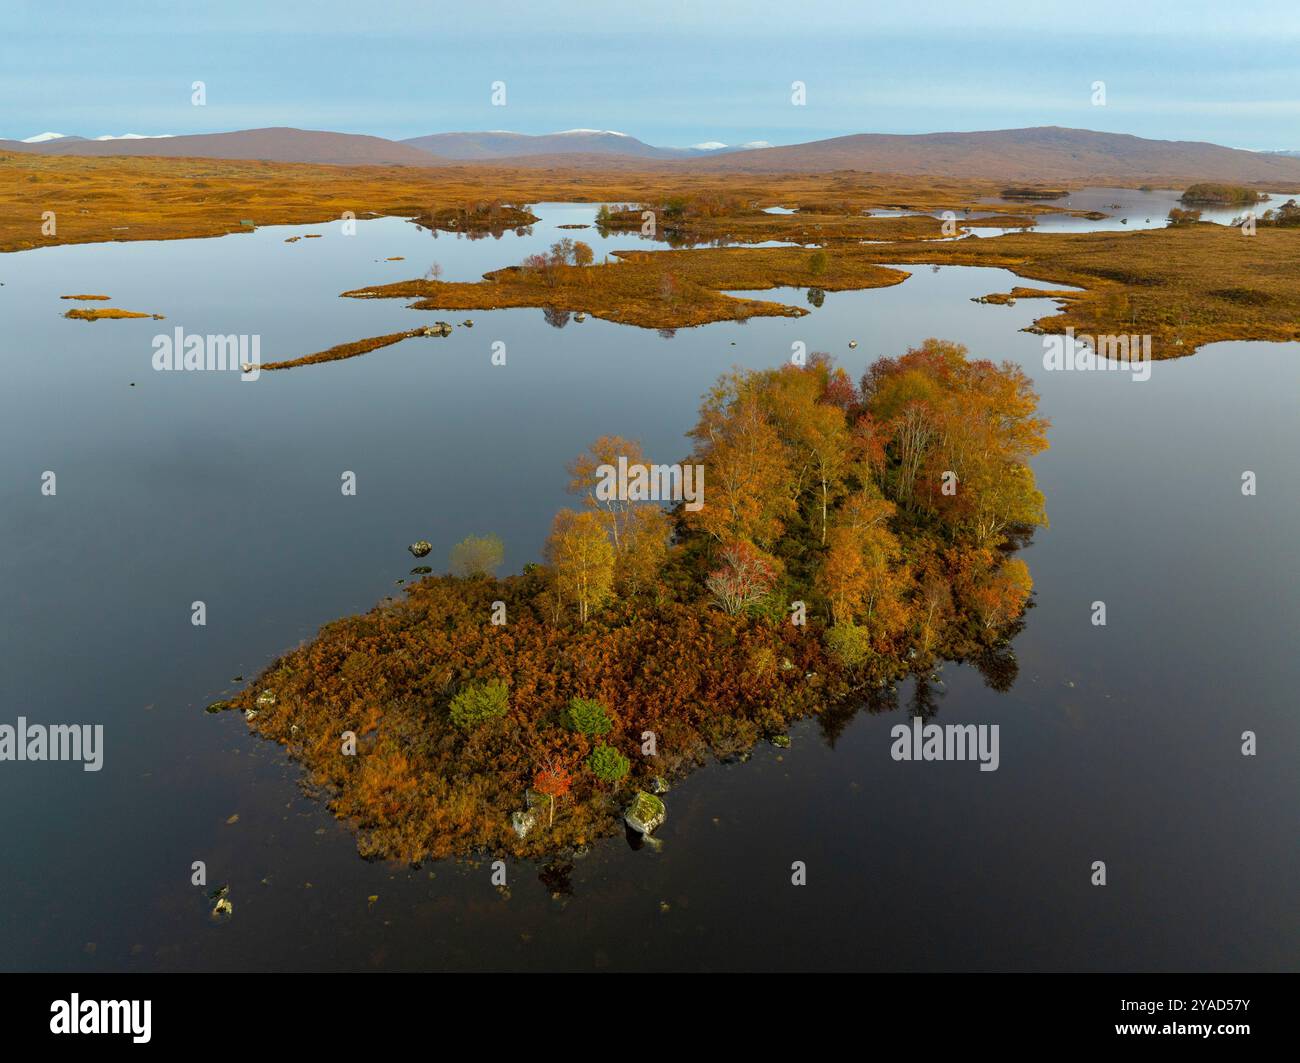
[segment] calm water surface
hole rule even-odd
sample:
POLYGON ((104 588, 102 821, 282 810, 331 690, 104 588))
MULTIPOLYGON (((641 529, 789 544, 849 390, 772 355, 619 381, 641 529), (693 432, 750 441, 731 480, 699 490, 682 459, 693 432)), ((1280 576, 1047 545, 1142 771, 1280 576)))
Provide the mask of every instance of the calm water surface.
MULTIPOLYGON (((0 640, 6 680, 0 720, 104 723, 107 749, 98 774, 67 764, 0 764, 0 966, 13 969, 731 968, 1294 969, 1300 956, 1297 674, 1300 346, 1220 343, 1136 383, 1123 373, 1044 373, 1040 337, 1020 331, 1051 304, 977 305, 970 299, 1018 283, 1005 270, 917 267, 902 286, 832 294, 809 316, 659 333, 590 320, 552 328, 539 310, 422 314, 397 301, 338 300, 339 291, 420 275, 436 259, 449 279, 473 279, 569 234, 602 252, 638 241, 554 226, 592 220, 593 205, 547 205, 531 235, 474 241, 430 234, 396 218, 363 222, 349 239, 334 225, 267 229, 210 240, 64 247, 0 256, 5 384, 0 393, 0 640), (553 511, 566 504, 564 463, 605 432, 639 438, 656 461, 683 457, 700 394, 728 367, 778 365, 796 340, 833 353, 853 374, 934 334, 1023 365, 1037 381, 1053 447, 1034 462, 1052 523, 1026 552, 1037 600, 1015 645, 1021 673, 1009 693, 994 693, 972 669, 947 666, 937 721, 1001 724, 1001 768, 892 762, 889 731, 908 711, 852 716, 833 740, 816 720, 795 728, 791 750, 760 747, 748 763, 705 768, 672 790, 659 853, 607 839, 573 865, 570 897, 555 901, 531 864, 511 864, 508 899, 490 887, 488 866, 443 862, 413 869, 359 860, 350 833, 297 788, 298 769, 233 715, 205 716, 202 707, 337 616, 366 610, 409 574, 408 542, 427 537, 437 565, 460 537, 493 530, 505 539, 510 570, 538 557, 553 511), (438 319, 476 321, 445 339, 414 339, 358 359, 240 380, 236 374, 152 372, 150 339, 161 331, 261 334, 265 361, 438 319), (110 293, 113 306, 165 314, 167 321, 74 322, 61 317, 70 292, 110 293), (218 926, 189 875, 192 860, 206 860, 211 885, 230 883, 234 918, 218 926), (1109 886, 1089 885, 1092 861, 1107 861, 1109 886), (1240 756, 1242 730, 1259 735, 1259 756, 1240 756), (791 861, 807 862, 808 886, 789 885, 791 861), (58 473, 57 497, 40 496, 42 471, 58 473), (190 625, 192 601, 207 602, 207 627, 190 625), (357 497, 340 495, 342 471, 357 473, 357 497), (1089 623, 1094 600, 1107 602, 1108 626, 1089 623), (1258 496, 1240 495, 1245 469, 1258 474, 1258 496), (490 364, 496 340, 507 343, 507 366, 490 364)), ((802 290, 755 293, 807 306, 802 290)))
MULTIPOLYGON (((1165 227, 1170 209, 1185 207, 1180 201, 1182 189, 1153 189, 1148 191, 1126 188, 1095 187, 1076 190, 1063 199, 1045 200, 1042 204, 1065 209, 1102 212, 1108 216, 1101 219, 1091 219, 1063 214, 1039 214, 1036 230, 1073 232, 1130 230, 1165 227)), ((1250 207, 1222 207, 1194 206, 1189 209, 1200 209, 1202 221, 1225 225, 1244 218, 1249 210, 1258 216, 1270 209, 1276 209, 1289 199, 1298 198, 1296 194, 1272 192, 1265 201, 1250 207)), ((994 197, 983 201, 994 204, 1023 205, 1026 201, 994 197)), ((982 229, 976 233, 985 236, 1016 230, 982 229)))

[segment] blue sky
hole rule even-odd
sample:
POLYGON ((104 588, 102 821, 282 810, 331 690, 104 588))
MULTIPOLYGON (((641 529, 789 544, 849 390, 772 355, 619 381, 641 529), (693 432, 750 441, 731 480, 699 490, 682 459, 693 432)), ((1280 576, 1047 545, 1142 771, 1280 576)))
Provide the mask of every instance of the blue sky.
POLYGON ((451 130, 508 129, 531 134, 583 126, 623 131, 655 144, 682 146, 708 141, 790 143, 857 132, 919 132, 1062 125, 1259 149, 1300 147, 1300 3, 1153 2, 1021 3, 730 2, 588 3, 440 2, 171 2, 71 3, 6 0, 6 33, 0 41, 0 137, 21 139, 47 130, 85 135, 207 132, 272 125, 360 132, 397 138, 451 130), (190 85, 206 82, 208 106, 191 106, 190 85), (807 84, 807 105, 790 104, 791 82, 807 84), (494 80, 506 82, 506 107, 489 102, 494 80), (1091 103, 1094 81, 1106 83, 1106 106, 1091 103))

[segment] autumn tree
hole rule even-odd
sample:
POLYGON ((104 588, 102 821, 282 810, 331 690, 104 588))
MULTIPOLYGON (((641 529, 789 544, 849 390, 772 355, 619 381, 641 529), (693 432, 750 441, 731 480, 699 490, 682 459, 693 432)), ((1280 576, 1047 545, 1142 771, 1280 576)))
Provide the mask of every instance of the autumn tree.
POLYGON ((660 573, 668 557, 671 523, 666 513, 656 504, 650 503, 637 506, 632 510, 617 552, 615 575, 616 586, 625 594, 634 595, 647 592, 656 586, 660 573))
POLYGON ((929 654, 935 645, 936 639, 953 614, 953 602, 950 585, 940 570, 931 567, 926 572, 920 585, 917 608, 917 619, 919 627, 920 647, 923 653, 929 654))
POLYGON ((814 352, 805 368, 792 365, 751 377, 750 382, 770 420, 776 428, 785 450, 787 464, 792 474, 786 485, 791 506, 797 509, 805 500, 805 492, 811 491, 817 516, 811 521, 817 529, 820 543, 824 545, 832 496, 839 492, 849 461, 847 425, 843 409, 822 401, 830 375, 829 355, 814 352))
POLYGON ((1036 488, 1032 472, 1025 464, 1005 463, 997 467, 983 466, 967 481, 967 488, 972 498, 967 522, 978 545, 996 545, 1002 541, 1007 529, 1018 526, 1047 526, 1043 494, 1036 488))
POLYGON ((585 624, 592 611, 609 598, 613 586, 615 554, 599 515, 590 511, 581 512, 565 509, 556 514, 546 548, 547 561, 553 568, 557 591, 565 598, 576 604, 581 622, 585 624))
POLYGON ((903 585, 898 575, 900 544, 888 525, 896 508, 869 485, 848 499, 838 512, 817 577, 817 587, 830 603, 834 624, 847 623, 861 619, 869 622, 872 630, 889 630, 896 626, 903 585))
POLYGON ((857 390, 849 374, 841 367, 834 367, 827 378, 821 401, 837 407, 847 413, 857 406, 859 399, 857 390))
POLYGON ((833 624, 851 622, 860 609, 866 593, 868 578, 858 537, 850 528, 841 526, 832 531, 828 549, 818 573, 818 590, 829 600, 833 624))
POLYGON ((1020 558, 1013 558, 1004 561, 985 574, 971 590, 969 603, 982 625, 986 629, 998 629, 1021 615, 1032 590, 1032 582, 1027 565, 1020 558))
POLYGON ((986 360, 968 361, 964 346, 929 339, 900 358, 878 360, 863 377, 861 391, 871 425, 882 425, 886 460, 883 481, 900 505, 939 516, 952 530, 974 538, 978 544, 996 543, 1012 525, 1044 525, 1047 519, 1027 461, 1046 447, 1047 422, 1036 415, 1037 397, 1024 370, 1008 362, 998 367, 986 360))
POLYGON ((520 266, 521 270, 539 276, 548 287, 555 287, 558 281, 558 273, 553 258, 544 254, 536 253, 525 257, 520 266))
POLYGON ((554 825, 554 811, 556 799, 564 797, 571 789, 573 781, 571 774, 561 765, 548 759, 543 768, 536 773, 533 782, 533 789, 549 798, 549 825, 554 825))
POLYGON ((493 533, 482 537, 474 536, 466 537, 452 548, 450 556, 450 566, 453 574, 462 577, 485 576, 493 576, 504 560, 504 546, 500 538, 493 533))
POLYGON ((617 469, 621 459, 629 466, 647 464, 646 458, 640 443, 617 436, 602 436, 567 466, 570 479, 567 488, 569 493, 581 496, 585 505, 597 512, 617 551, 621 548, 634 510, 638 504, 611 491, 598 493, 598 488, 613 470, 617 469), (602 493, 611 497, 601 497, 602 493))
POLYGON ((771 591, 776 579, 776 570, 772 560, 764 555, 751 544, 744 541, 736 541, 726 545, 721 552, 721 565, 706 577, 706 586, 726 612, 734 615, 759 602, 771 591))
POLYGON ((566 467, 569 474, 568 492, 581 496, 585 505, 599 515, 614 547, 616 558, 615 583, 621 591, 635 594, 649 589, 653 584, 667 556, 671 525, 659 503, 654 501, 635 501, 619 496, 619 491, 599 490, 601 483, 619 468, 620 459, 629 467, 649 464, 639 443, 616 436, 602 436, 566 467))
POLYGON ((575 243, 571 238, 565 237, 552 244, 550 250, 550 260, 556 266, 565 266, 573 263, 575 256, 575 243))
POLYGON ((698 423, 690 433, 697 443, 694 459, 705 467, 705 500, 702 509, 685 515, 690 525, 718 541, 747 540, 764 547, 780 537, 786 520, 794 513, 794 495, 791 489, 792 473, 780 436, 746 375, 733 372, 706 395, 698 423))

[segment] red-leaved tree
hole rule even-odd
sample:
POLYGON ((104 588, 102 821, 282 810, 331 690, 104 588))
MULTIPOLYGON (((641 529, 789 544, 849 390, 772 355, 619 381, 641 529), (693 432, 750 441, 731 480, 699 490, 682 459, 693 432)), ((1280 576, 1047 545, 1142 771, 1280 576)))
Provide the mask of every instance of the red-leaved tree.
POLYGON ((775 565, 751 543, 739 540, 727 544, 722 550, 720 567, 707 577, 706 584, 709 590, 728 614, 735 615, 759 601, 769 593, 776 579, 775 565))
POLYGON ((569 793, 573 781, 570 774, 563 766, 547 761, 546 766, 537 772, 534 778, 533 788, 550 798, 550 810, 549 823, 553 826, 555 799, 569 793))

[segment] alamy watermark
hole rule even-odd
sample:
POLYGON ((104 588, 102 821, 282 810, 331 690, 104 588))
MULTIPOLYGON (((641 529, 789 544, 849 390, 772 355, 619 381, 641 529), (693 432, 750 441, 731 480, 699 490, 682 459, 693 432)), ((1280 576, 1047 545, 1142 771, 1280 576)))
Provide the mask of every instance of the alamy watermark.
POLYGON ((69 1000, 59 999, 51 1003, 50 1031, 54 1034, 90 1034, 131 1035, 133 1043, 149 1043, 151 1036, 151 1000, 82 1000, 78 993, 72 993, 69 1000))
POLYGON ((256 380, 260 375, 260 334, 187 334, 178 325, 171 334, 157 334, 152 341, 153 352, 152 365, 156 371, 219 371, 232 370, 241 373, 242 380, 256 380))
POLYGON ((625 456, 619 455, 617 465, 603 464, 596 469, 598 480, 595 489, 595 497, 601 501, 683 501, 686 511, 699 511, 704 506, 704 465, 646 465, 638 463, 629 464, 625 456))
POLYGON ((1150 379, 1152 356, 1152 338, 1150 334, 1136 335, 1076 335, 1072 327, 1068 327, 1063 334, 1047 335, 1043 337, 1043 368, 1050 371, 1068 370, 1091 371, 1096 370, 1131 371, 1136 382, 1150 379))
POLYGON ((0 761, 82 761, 84 771, 92 772, 101 770, 103 758, 103 725, 77 724, 29 724, 25 716, 19 716, 16 725, 0 724, 0 761))
POLYGON ((891 758, 896 761, 979 761, 981 772, 997 771, 1000 761, 999 725, 975 724, 925 724, 921 716, 912 717, 911 725, 900 723, 891 728, 891 758))

